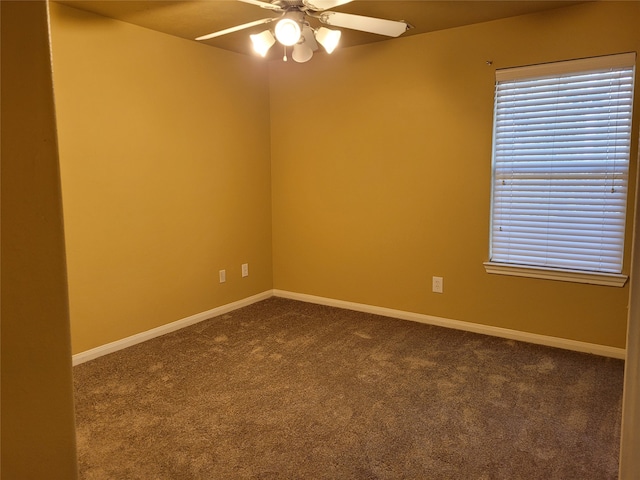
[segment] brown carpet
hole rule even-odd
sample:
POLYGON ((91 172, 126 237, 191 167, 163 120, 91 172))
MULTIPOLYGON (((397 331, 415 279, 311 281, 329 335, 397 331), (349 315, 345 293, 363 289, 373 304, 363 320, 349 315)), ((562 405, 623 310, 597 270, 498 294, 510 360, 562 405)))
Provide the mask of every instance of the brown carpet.
POLYGON ((450 479, 617 479, 623 365, 622 361, 522 343, 351 311, 273 298, 75 367, 78 450, 81 479, 450 479))

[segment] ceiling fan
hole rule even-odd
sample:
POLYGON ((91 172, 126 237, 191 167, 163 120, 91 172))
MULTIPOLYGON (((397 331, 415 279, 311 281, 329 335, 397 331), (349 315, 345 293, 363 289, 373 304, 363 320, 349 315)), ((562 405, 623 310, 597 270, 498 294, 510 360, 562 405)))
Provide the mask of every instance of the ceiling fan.
POLYGON ((308 21, 308 17, 318 20, 322 24, 367 32, 392 37, 398 37, 412 26, 403 21, 396 21, 332 11, 328 9, 352 2, 352 0, 273 0, 269 2, 260 0, 237 0, 279 13, 279 16, 266 18, 239 25, 198 37, 198 41, 206 40, 260 25, 276 22, 274 30, 268 29, 250 36, 255 51, 264 57, 277 40, 284 48, 283 60, 287 62, 287 47, 293 47, 292 56, 293 60, 300 63, 310 60, 319 43, 330 55, 339 43, 341 32, 324 27, 313 28, 308 21))

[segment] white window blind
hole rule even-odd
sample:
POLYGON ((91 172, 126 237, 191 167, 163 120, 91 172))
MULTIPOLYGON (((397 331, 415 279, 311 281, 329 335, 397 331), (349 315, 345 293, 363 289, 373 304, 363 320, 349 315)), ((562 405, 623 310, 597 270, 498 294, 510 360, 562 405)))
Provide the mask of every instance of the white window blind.
POLYGON ((497 71, 496 78, 493 161, 492 221, 490 261, 514 265, 604 273, 620 273, 622 269, 630 149, 635 53, 497 71))

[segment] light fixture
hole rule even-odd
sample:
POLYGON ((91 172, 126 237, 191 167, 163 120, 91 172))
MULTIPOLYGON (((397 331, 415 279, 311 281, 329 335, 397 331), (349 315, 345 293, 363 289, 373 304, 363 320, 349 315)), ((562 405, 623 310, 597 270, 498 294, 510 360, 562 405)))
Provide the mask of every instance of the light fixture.
POLYGON ((206 40, 271 23, 269 30, 250 36, 255 51, 263 57, 267 57, 269 51, 276 42, 280 43, 284 61, 288 61, 289 56, 299 63, 308 61, 319 48, 319 43, 329 55, 336 49, 341 37, 341 31, 332 28, 344 28, 391 37, 398 37, 412 27, 406 21, 397 21, 329 10, 354 0, 239 0, 280 14, 238 25, 197 37, 196 40, 206 40))
POLYGON ((272 46, 277 42, 284 46, 285 51, 283 59, 287 61, 287 47, 293 46, 291 57, 298 63, 308 62, 313 56, 319 42, 328 54, 332 53, 337 46, 342 32, 322 27, 316 30, 311 28, 305 21, 304 13, 296 12, 289 12, 276 23, 274 30, 265 30, 258 34, 250 35, 254 50, 264 58, 272 46))
POLYGON ((275 42, 275 38, 269 30, 266 30, 258 34, 250 35, 254 50, 263 57, 265 57, 267 52, 275 42))
POLYGON ((313 52, 310 46, 304 41, 295 45, 294 44, 292 56, 293 60, 299 63, 303 63, 306 62, 312 58, 313 52))
POLYGON ((288 17, 286 17, 276 23, 275 31, 275 35, 279 43, 286 46, 291 46, 297 44, 301 35, 301 29, 299 23, 293 19, 288 17))
POLYGON ((317 30, 315 37, 318 42, 323 46, 328 54, 331 54, 337 46, 339 42, 341 35, 341 31, 336 30, 332 30, 322 27, 317 30))

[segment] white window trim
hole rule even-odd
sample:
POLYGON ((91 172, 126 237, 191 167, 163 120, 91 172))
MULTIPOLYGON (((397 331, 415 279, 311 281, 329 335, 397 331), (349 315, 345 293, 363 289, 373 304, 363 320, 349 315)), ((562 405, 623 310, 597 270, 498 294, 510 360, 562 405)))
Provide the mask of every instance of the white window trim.
POLYGON ((533 266, 528 266, 491 262, 484 262, 484 266, 487 273, 511 276, 525 277, 568 282, 597 285, 617 287, 623 287, 628 280, 628 276, 623 274, 617 274, 595 273, 583 271, 545 268, 533 266))

